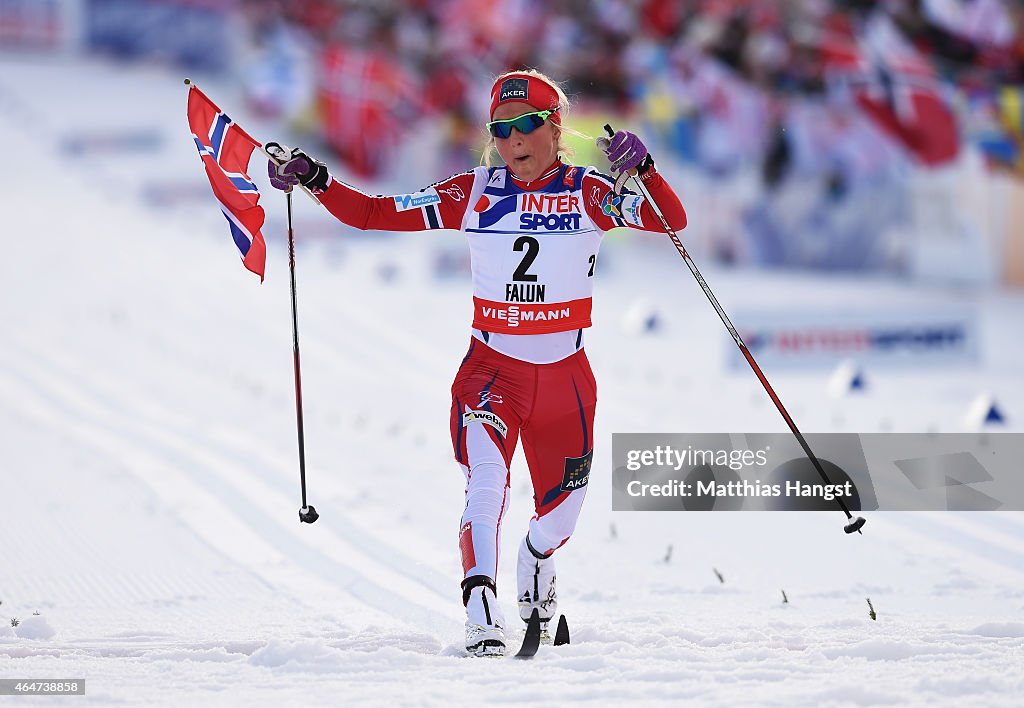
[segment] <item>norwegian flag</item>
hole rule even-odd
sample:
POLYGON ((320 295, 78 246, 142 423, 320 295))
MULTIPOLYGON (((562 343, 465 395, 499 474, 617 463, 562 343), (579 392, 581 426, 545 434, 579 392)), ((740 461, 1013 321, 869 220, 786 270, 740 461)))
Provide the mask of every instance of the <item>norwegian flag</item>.
POLYGON ((214 194, 229 225, 232 237, 242 257, 243 266, 264 279, 266 248, 261 230, 265 217, 264 209, 258 205, 259 193, 255 183, 248 177, 247 168, 253 151, 261 145, 225 114, 196 85, 190 85, 187 107, 188 122, 214 194))
POLYGON ((888 134, 902 144, 924 165, 937 166, 953 160, 959 152, 959 137, 955 117, 942 98, 940 86, 933 67, 898 36, 898 30, 887 23, 875 25, 861 45, 851 40, 826 42, 822 49, 830 87, 835 91, 848 92, 858 106, 888 134))

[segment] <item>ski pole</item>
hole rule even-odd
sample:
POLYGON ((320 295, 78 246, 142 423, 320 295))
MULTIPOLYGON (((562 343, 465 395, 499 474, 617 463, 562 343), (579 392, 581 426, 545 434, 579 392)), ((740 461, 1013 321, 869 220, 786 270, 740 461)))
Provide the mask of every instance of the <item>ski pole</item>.
MULTIPOLYGON (((295 250, 292 215, 292 190, 286 191, 288 243, 293 341, 293 362, 296 408, 296 415, 300 476, 302 505, 299 511, 300 522, 312 524, 320 517, 314 507, 307 504, 305 469, 303 411, 302 403, 300 361, 297 321, 297 307, 295 265, 295 250)), ((268 143, 265 147, 266 154, 276 161, 280 162, 287 158, 287 154, 277 143, 268 143)))
MULTIPOLYGON (((736 344, 794 435, 817 472, 826 484, 832 484, 823 467, 752 355, 675 232, 668 223, 659 207, 635 172, 632 177, 641 194, 651 205, 666 232, 736 344)), ((844 527, 846 534, 859 533, 866 520, 862 517, 854 517, 842 498, 836 497, 837 502, 849 521, 844 527)), ((614 130, 606 123, 603 127, 610 137, 614 135, 614 130)))

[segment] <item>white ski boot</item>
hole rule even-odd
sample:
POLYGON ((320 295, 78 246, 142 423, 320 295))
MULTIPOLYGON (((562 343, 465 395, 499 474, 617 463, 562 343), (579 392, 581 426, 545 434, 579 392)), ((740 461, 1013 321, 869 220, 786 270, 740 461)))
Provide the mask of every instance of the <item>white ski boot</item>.
POLYGON ((537 609, 541 622, 542 640, 546 642, 550 640, 548 625, 555 615, 557 608, 556 581, 554 561, 550 555, 545 556, 536 551, 530 544, 528 534, 520 544, 517 565, 517 596, 520 616, 524 622, 528 621, 534 609, 537 609))
POLYGON ((483 657, 493 656, 500 657, 506 654, 505 631, 505 619, 496 598, 495 587, 489 579, 483 578, 486 582, 480 581, 468 587, 468 597, 466 601, 467 620, 465 624, 466 636, 465 645, 468 655, 483 657))

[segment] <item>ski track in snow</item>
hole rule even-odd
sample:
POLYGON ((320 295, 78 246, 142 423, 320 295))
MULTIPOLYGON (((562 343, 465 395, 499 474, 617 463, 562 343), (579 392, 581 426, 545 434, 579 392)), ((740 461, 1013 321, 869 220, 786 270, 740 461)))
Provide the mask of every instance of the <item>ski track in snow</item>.
MULTIPOLYGON (((456 543, 462 484, 447 438, 448 387, 468 343, 468 281, 434 282, 422 267, 445 236, 347 241, 336 257, 300 242, 298 281, 310 499, 322 514, 315 526, 299 525, 286 271, 274 220, 280 202, 263 183, 271 266, 262 288, 236 264, 212 202, 164 212, 140 203, 139 171, 159 162, 170 180, 203 180, 186 135, 180 78, 158 68, 0 58, 0 123, 38 157, 6 191, 10 252, 2 264, 4 337, 0 353, 0 561, 0 677, 86 677, 85 704, 104 705, 458 704, 472 698, 501 703, 844 705, 855 704, 1018 705, 1024 688, 1024 514, 871 513, 863 537, 844 537, 837 514, 612 514, 609 440, 612 432, 711 429, 782 430, 777 414, 750 375, 723 371, 724 334, 679 263, 648 249, 606 242, 588 349, 600 383, 596 438, 604 441, 576 536, 559 555, 560 603, 571 621, 573 644, 542 648, 534 661, 465 659, 462 649, 456 543), (69 130, 117 127, 120 121, 150 123, 165 139, 155 155, 69 159, 57 147, 69 130), (664 302, 668 331, 657 338, 625 337, 617 324, 640 295, 664 302), (141 99, 116 119, 94 99, 126 95, 141 99), (47 109, 57 95, 83 103, 76 117, 47 109), (395 266, 396 276, 381 280, 380 266, 395 266), (867 618, 868 596, 879 620, 867 618)), ((878 372, 865 399, 827 400, 818 375, 781 376, 772 381, 806 430, 878 430, 881 410, 897 428, 953 430, 969 398, 995 381, 1014 422, 1024 409, 1024 376, 1006 352, 1020 344, 1020 330, 1004 324, 988 333, 988 367, 943 379, 878 372)), ((858 298, 864 284, 808 275, 791 284, 779 275, 719 272, 706 273, 730 313, 734 304, 858 298)), ((501 602, 513 628, 514 553, 533 508, 521 455, 513 464, 512 503, 502 541, 501 602)), ((983 302, 989 321, 1020 315, 1019 295, 983 302)), ((303 203, 299 217, 320 219, 303 203)), ((260 136, 259 122, 237 113, 260 136)))
MULTIPOLYGON (((180 474, 176 493, 165 486, 156 489, 166 496, 194 499, 206 493, 213 498, 208 501, 209 512, 191 522, 200 533, 210 526, 210 518, 218 518, 223 523, 231 514, 233 527, 244 523, 245 529, 225 529, 214 532, 218 538, 235 538, 240 546, 220 549, 230 556, 243 555, 254 533, 282 557, 295 558, 307 554, 300 566, 315 568, 328 582, 345 587, 366 605, 423 623, 436 614, 442 605, 419 607, 417 601, 434 600, 439 593, 425 596, 417 594, 406 578, 398 577, 391 567, 399 569, 409 563, 396 562, 393 566, 385 565, 333 532, 321 536, 323 542, 318 552, 299 543, 285 541, 284 536, 297 537, 302 530, 271 512, 287 504, 283 494, 271 489, 228 456, 216 455, 206 447, 190 445, 188 439, 171 433, 166 425, 143 423, 123 415, 113 415, 96 399, 79 392, 71 378, 59 380, 37 370, 28 378, 36 395, 52 405, 38 404, 34 410, 49 428, 73 430, 76 438, 105 452, 124 458, 138 471, 159 466, 166 475, 172 468, 180 474), (402 592, 401 602, 392 594, 396 589, 402 592)), ((40 362, 43 358, 39 352, 27 352, 18 360, 23 364, 40 362)), ((5 371, 17 371, 17 364, 5 360, 5 371)), ((23 403, 32 400, 23 393, 19 398, 23 403)), ((323 523, 316 531, 330 526, 323 523)), ((166 478, 158 484, 168 485, 166 478)))

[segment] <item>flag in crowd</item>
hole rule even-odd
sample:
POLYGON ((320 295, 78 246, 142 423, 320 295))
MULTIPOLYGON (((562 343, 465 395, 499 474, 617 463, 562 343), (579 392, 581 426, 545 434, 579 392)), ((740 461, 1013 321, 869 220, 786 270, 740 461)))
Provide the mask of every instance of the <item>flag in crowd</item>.
POLYGON ((319 96, 326 141, 357 175, 369 177, 378 175, 390 156, 390 152, 401 139, 405 125, 416 113, 418 106, 416 81, 407 70, 385 52, 376 48, 348 47, 341 43, 334 43, 325 49, 321 57, 319 96))
POLYGON ((832 90, 846 91, 858 106, 885 132, 900 143, 924 166, 935 167, 954 160, 959 152, 959 136, 956 119, 942 94, 942 88, 933 66, 899 36, 885 17, 868 31, 864 37, 850 40, 838 39, 823 45, 827 74, 832 90))

